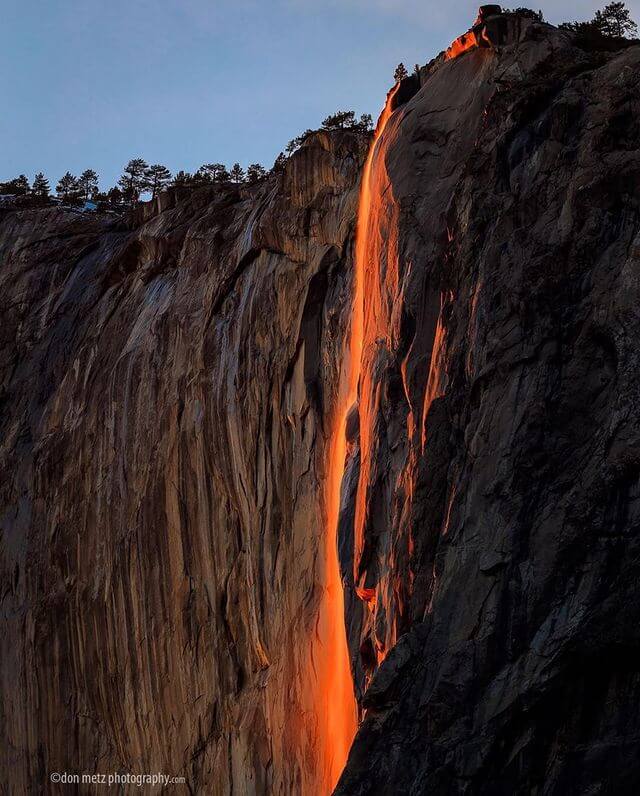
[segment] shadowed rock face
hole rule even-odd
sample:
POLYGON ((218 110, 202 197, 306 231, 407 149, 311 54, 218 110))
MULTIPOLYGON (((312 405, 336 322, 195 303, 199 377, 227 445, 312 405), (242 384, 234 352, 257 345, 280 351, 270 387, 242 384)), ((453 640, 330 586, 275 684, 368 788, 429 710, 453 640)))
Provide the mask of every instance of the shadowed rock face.
POLYGON ((365 717, 336 793, 543 793, 626 792, 640 781, 640 719, 635 704, 640 684, 640 535, 640 425, 638 375, 640 368, 640 136, 640 46, 607 58, 575 49, 564 35, 544 25, 528 24, 518 42, 498 52, 480 48, 422 71, 420 90, 394 113, 378 144, 372 168, 374 235, 364 291, 375 308, 365 325, 360 404, 360 444, 354 443, 348 468, 351 491, 343 507, 343 535, 355 524, 355 577, 367 587, 371 603, 365 611, 351 602, 351 635, 369 655, 358 659, 365 717))
MULTIPOLYGON (((371 249, 364 267, 365 319, 359 402, 346 421, 349 440, 341 507, 340 545, 352 669, 364 716, 337 793, 625 792, 640 780, 639 671, 640 365, 639 46, 614 54, 585 53, 547 25, 527 24, 517 44, 435 61, 401 94, 371 162, 371 249)), ((127 225, 55 210, 7 212, 0 218, 0 591, 4 634, 0 639, 0 764, 10 793, 45 789, 51 771, 161 771, 186 777, 193 793, 321 793, 327 748, 319 708, 317 619, 322 601, 325 539, 323 490, 330 428, 351 309, 352 249, 363 145, 348 133, 319 134, 290 159, 284 173, 253 189, 167 194, 127 225)))

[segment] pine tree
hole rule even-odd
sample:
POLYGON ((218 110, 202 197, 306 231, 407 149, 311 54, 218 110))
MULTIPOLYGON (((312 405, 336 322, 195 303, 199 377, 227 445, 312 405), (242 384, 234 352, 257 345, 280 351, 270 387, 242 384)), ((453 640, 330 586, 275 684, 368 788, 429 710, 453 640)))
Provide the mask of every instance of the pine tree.
POLYGON ((197 169, 196 175, 204 181, 207 182, 213 182, 213 175, 215 164, 204 164, 197 169))
POLYGON ((44 200, 48 199, 50 191, 50 185, 43 172, 38 172, 35 176, 33 184, 31 189, 34 196, 40 200, 44 200))
POLYGON ((356 125, 355 115, 354 111, 341 111, 325 118, 322 124, 323 129, 341 129, 353 127, 356 125))
POLYGON ((216 183, 228 182, 230 178, 229 172, 224 164, 218 163, 213 163, 211 164, 203 164, 198 171, 205 179, 211 182, 216 183))
POLYGON ((513 9, 504 9, 504 13, 512 13, 517 14, 522 17, 533 19, 539 22, 544 22, 544 18, 542 10, 536 11, 526 7, 518 7, 513 9))
POLYGON ((358 125, 362 131, 367 132, 371 132, 373 129, 373 119, 371 114, 362 114, 359 121, 358 125))
POLYGON ((237 185, 243 183, 245 180, 245 173, 239 163, 235 163, 230 171, 230 175, 231 181, 237 185))
POLYGON ((80 194, 78 179, 73 175, 67 171, 60 179, 56 187, 56 192, 59 198, 65 203, 75 203, 78 201, 80 194))
POLYGON ((170 183, 172 176, 168 168, 160 164, 153 164, 146 169, 145 175, 148 189, 152 192, 152 198, 154 198, 170 183))
POLYGON ((228 182, 231 178, 228 170, 224 164, 219 164, 214 164, 214 171, 212 177, 214 182, 219 183, 228 182))
POLYGON ((629 34, 633 34, 637 33, 637 25, 631 18, 630 13, 624 2, 611 2, 601 11, 597 11, 592 23, 603 35, 622 38, 629 34))
POLYGON ((84 200, 87 201, 93 197, 98 192, 98 175, 93 169, 87 169, 79 176, 78 183, 79 189, 84 200))
POLYGON ((266 177, 267 173, 263 166, 259 163, 255 163, 248 166, 246 176, 248 184, 253 185, 261 181, 266 177))
POLYGON ((118 185, 122 191, 125 200, 131 203, 135 203, 139 200, 140 194, 148 188, 146 173, 148 165, 141 157, 130 160, 124 169, 123 174, 118 181, 118 185))
POLYGON ((179 170, 176 174, 173 179, 173 185, 180 187, 184 187, 191 184, 193 179, 191 174, 183 170, 179 170))
POLYGON ((604 9, 597 11, 593 19, 588 22, 572 22, 562 23, 559 27, 577 34, 588 39, 601 36, 620 38, 637 34, 638 26, 632 18, 624 2, 611 2, 604 9))
POLYGON ((107 200, 112 208, 116 208, 122 205, 123 199, 123 195, 121 190, 117 187, 113 187, 107 192, 106 196, 107 200))
POLYGON ((287 145, 285 149, 288 156, 294 153, 310 136, 314 134, 315 130, 308 129, 295 138, 290 141, 287 145))
POLYGON ((28 178, 23 174, 22 174, 12 182, 17 190, 15 192, 21 195, 28 195, 30 191, 30 187, 28 178))
POLYGON ((284 152, 281 152, 276 158, 273 165, 272 170, 275 173, 279 173, 283 171, 286 165, 287 159, 284 152))
POLYGON ((396 68, 394 75, 394 81, 397 83, 409 76, 405 65, 401 62, 396 68))
POLYGON ((559 29, 583 35, 601 35, 600 31, 590 22, 580 22, 574 21, 572 22, 563 22, 558 25, 559 29))
POLYGON ((29 179, 23 173, 17 177, 9 181, 0 183, 0 194, 10 194, 18 196, 26 196, 30 191, 29 179))

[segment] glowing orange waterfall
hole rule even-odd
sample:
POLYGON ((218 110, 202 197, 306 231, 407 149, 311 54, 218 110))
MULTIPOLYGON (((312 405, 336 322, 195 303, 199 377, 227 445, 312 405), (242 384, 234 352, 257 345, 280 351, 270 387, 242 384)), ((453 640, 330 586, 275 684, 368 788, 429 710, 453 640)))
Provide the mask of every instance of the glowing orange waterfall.
POLYGON ((346 441, 345 434, 346 412, 342 403, 338 408, 331 440, 327 490, 327 526, 325 561, 326 590, 325 595, 325 626, 320 636, 325 638, 326 671, 324 677, 323 695, 326 699, 323 735, 325 744, 324 755, 324 777, 327 794, 332 792, 345 765, 350 747, 356 732, 357 712, 346 637, 343 590, 338 555, 337 536, 340 500, 340 491, 346 453, 346 441))
POLYGON ((338 555, 337 537, 340 506, 340 494, 347 452, 346 423, 350 408, 357 402, 364 331, 364 276, 367 257, 371 199, 371 166, 376 144, 391 114, 391 101, 395 88, 390 94, 385 108, 380 118, 364 169, 361 184, 356 233, 356 245, 353 288, 353 302, 349 341, 333 423, 326 494, 327 538, 325 565, 326 590, 320 620, 319 635, 323 642, 326 670, 319 673, 323 679, 324 717, 323 737, 326 745, 324 752, 326 790, 332 792, 344 767, 357 728, 357 713, 347 645, 344 615, 344 599, 338 555))
MULTIPOLYGON (((391 334, 392 305, 398 292, 399 273, 397 254, 397 238, 399 226, 399 209, 391 199, 390 186, 385 164, 385 153, 390 143, 389 136, 382 139, 392 114, 393 101, 399 86, 395 86, 389 94, 385 108, 380 118, 363 176, 359 208, 356 244, 356 300, 359 306, 358 333, 352 336, 351 360, 357 361, 356 387, 359 381, 360 450, 360 471, 355 510, 354 545, 354 580, 358 595, 373 611, 376 598, 376 590, 366 583, 367 575, 362 560, 365 547, 365 530, 369 505, 369 487, 376 456, 375 419, 382 396, 380 384, 375 379, 373 361, 380 340, 388 341, 391 334)), ((380 657, 380 649, 375 652, 380 657)))

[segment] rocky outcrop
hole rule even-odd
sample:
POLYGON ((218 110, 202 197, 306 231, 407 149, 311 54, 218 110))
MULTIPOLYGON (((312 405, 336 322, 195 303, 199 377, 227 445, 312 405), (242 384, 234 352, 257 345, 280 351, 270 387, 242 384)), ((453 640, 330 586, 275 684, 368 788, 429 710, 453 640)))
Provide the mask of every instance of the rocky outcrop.
POLYGON ((204 189, 188 195, 166 194, 126 225, 52 209, 7 213, 0 222, 2 315, 0 580, 2 587, 0 767, 8 794, 46 789, 49 772, 159 772, 185 776, 192 793, 318 792, 325 764, 318 704, 316 621, 323 590, 325 444, 349 310, 351 249, 360 169, 367 142, 347 132, 317 135, 289 160, 284 173, 253 189, 204 189))
POLYGON ((186 778, 191 793, 326 793, 332 756, 324 604, 327 592, 327 469, 344 369, 358 367, 359 398, 347 414, 339 534, 349 652, 362 721, 336 793, 629 793, 640 780, 640 730, 634 696, 639 687, 640 463, 639 365, 640 173, 640 46, 610 53, 586 51, 552 27, 527 20, 507 42, 439 58, 395 91, 368 167, 368 189, 357 203, 366 143, 350 132, 316 134, 263 185, 167 194, 126 222, 78 216, 59 209, 4 212, 0 219, 2 322, 0 360, 0 590, 4 633, 0 641, 0 762, 6 792, 48 792, 50 772, 161 771, 186 778), (344 362, 356 284, 363 293, 363 326, 359 362, 344 362), (356 211, 361 255, 354 254, 356 211))
POLYGON ((337 793, 542 793, 631 792, 640 780, 640 726, 633 696, 640 685, 640 602, 635 585, 640 574, 640 414, 638 410, 640 258, 639 46, 610 57, 577 49, 564 33, 530 22, 507 47, 476 49, 422 71, 420 90, 395 111, 377 144, 372 166, 370 245, 364 265, 367 307, 360 384, 359 429, 348 467, 353 492, 343 507, 343 534, 355 527, 354 576, 367 595, 368 608, 351 632, 359 646, 365 715, 337 793))

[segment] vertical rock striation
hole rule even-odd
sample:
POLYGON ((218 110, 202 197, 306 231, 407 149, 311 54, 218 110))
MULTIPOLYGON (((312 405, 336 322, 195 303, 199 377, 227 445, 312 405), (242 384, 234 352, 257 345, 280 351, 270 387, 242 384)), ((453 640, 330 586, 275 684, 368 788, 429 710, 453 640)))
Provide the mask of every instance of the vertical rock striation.
POLYGON ((352 602, 350 637, 365 714, 337 794, 564 793, 627 792, 640 781, 640 724, 634 698, 639 686, 640 469, 639 359, 640 237, 640 46, 607 56, 577 49, 566 34, 530 21, 505 46, 477 48, 431 64, 387 124, 372 161, 369 247, 364 288, 369 310, 365 320, 359 411, 345 485, 342 532, 353 539, 353 585, 368 607, 352 602))
POLYGON ((159 203, 140 212, 128 230, 121 222, 91 220, 60 210, 10 212, 0 219, 0 275, 2 300, 0 581, 2 585, 0 767, 9 793, 46 789, 49 772, 159 771, 185 776, 193 793, 309 793, 321 791, 330 742, 319 707, 316 663, 325 653, 316 636, 317 614, 323 600, 326 527, 322 508, 328 422, 334 401, 350 298, 350 262, 363 142, 348 132, 317 135, 289 160, 284 173, 251 190, 205 189, 188 196, 164 195, 159 203))

